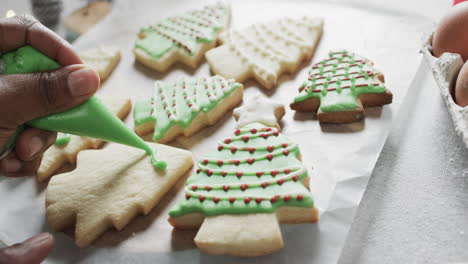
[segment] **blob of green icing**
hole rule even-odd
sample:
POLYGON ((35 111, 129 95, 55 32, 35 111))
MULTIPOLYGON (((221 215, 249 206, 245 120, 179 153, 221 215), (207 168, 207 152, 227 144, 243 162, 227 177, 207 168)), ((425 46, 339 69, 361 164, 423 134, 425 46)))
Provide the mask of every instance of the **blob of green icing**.
POLYGON ((71 135, 67 134, 63 134, 63 135, 57 138, 54 144, 58 146, 60 146, 68 144, 71 139, 71 135))
POLYGON ((2 74, 15 74, 28 73, 48 71, 59 68, 60 66, 58 63, 46 56, 30 46, 24 46, 14 51, 6 53, 1 56, 5 68, 2 74))
POLYGON ((200 159, 197 171, 187 180, 185 189, 186 195, 177 205, 170 210, 169 215, 175 217, 191 213, 201 213, 208 216, 224 214, 271 213, 281 206, 314 207, 314 202, 309 190, 300 182, 308 175, 306 169, 298 157, 300 153, 298 146, 282 135, 274 128, 267 127, 257 122, 246 126, 239 130, 235 131, 234 136, 225 138, 220 140, 216 149, 205 157, 200 159))

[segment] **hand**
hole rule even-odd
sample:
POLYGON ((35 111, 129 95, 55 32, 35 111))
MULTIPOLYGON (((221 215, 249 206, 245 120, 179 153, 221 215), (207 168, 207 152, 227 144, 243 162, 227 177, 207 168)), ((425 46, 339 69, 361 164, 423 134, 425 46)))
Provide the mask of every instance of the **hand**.
MULTIPOLYGON (((23 15, 5 19, 0 19, 0 53, 11 51, 26 45, 31 46, 58 62, 63 68, 49 72, 26 74, 0 75, 0 151, 14 134, 16 127, 32 119, 53 113, 61 112, 78 105, 93 95, 99 86, 100 81, 96 72, 90 68, 85 66, 69 44, 30 16, 23 15)), ((37 172, 43 152, 55 142, 56 133, 33 128, 27 128, 18 136, 15 149, 4 159, 0 161, 0 174, 11 176, 31 175, 37 172)))
POLYGON ((54 242, 52 235, 48 233, 43 233, 30 238, 22 243, 16 244, 12 246, 4 248, 0 248, 0 264, 8 264, 12 263, 19 264, 32 264, 41 263, 49 254, 52 249, 54 242))

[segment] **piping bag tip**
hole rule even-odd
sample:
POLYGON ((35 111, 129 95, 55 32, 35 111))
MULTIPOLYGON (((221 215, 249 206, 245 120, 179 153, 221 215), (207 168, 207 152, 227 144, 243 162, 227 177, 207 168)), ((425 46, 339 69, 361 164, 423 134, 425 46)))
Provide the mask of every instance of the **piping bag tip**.
POLYGON ((165 161, 159 160, 156 158, 154 153, 152 153, 151 156, 151 161, 153 166, 158 169, 165 170, 167 167, 167 163, 165 161))

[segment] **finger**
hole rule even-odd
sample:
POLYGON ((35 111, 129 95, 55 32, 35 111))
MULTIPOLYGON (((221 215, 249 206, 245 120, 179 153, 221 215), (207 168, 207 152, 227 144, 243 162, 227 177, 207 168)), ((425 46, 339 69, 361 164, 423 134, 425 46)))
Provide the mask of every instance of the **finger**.
POLYGON ((93 95, 99 87, 100 80, 98 74, 91 68, 84 65, 72 65, 49 72, 26 74, 19 74, 5 75, 0 78, 0 113, 8 113, 8 115, 2 116, 2 121, 0 127, 12 129, 19 125, 38 117, 44 116, 52 113, 61 112, 80 104, 93 95))
POLYGON ((15 151, 13 151, 4 159, 0 160, 0 174, 4 176, 10 177, 14 177, 31 176, 36 175, 42 159, 42 155, 32 160, 28 161, 23 161, 18 158, 15 151))
POLYGON ((15 151, 18 158, 23 161, 31 161, 37 158, 42 155, 42 153, 54 143, 56 139, 57 133, 43 130, 35 128, 27 128, 19 135, 16 141, 15 151))
POLYGON ((32 17, 28 15, 21 15, 10 18, 4 18, 0 19, 0 52, 3 53, 14 50, 23 46, 29 45, 40 51, 47 56, 56 61, 62 66, 66 66, 74 64, 81 64, 82 62, 78 55, 73 50, 70 44, 61 38, 49 29, 32 17))
POLYGON ((6 248, 0 249, 0 264, 7 263, 26 264, 32 264, 41 263, 49 254, 53 248, 54 242, 52 235, 48 233, 43 233, 30 238, 23 242, 6 248))

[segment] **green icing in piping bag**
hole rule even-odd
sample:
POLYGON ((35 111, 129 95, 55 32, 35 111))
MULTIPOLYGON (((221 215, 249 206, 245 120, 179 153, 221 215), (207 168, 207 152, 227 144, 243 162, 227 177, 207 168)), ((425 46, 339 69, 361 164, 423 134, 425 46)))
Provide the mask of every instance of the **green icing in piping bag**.
POLYGON ((71 135, 67 134, 65 134, 62 136, 57 138, 54 144, 59 146, 63 145, 68 144, 68 143, 71 139, 71 135))
MULTIPOLYGON (((27 125, 41 129, 71 134, 81 136, 85 136, 127 145, 145 150, 151 157, 152 162, 155 167, 161 169, 165 169, 167 165, 164 161, 157 160, 154 151, 138 136, 131 130, 116 116, 111 112, 101 103, 99 99, 93 96, 82 104, 66 111, 37 118, 26 123, 27 125)), ((60 67, 60 65, 35 49, 29 46, 25 46, 14 51, 2 55, 0 61, 3 61, 3 74, 15 74, 28 73, 53 70, 60 67)), ((16 134, 5 147, 11 147, 14 143, 16 135, 22 131, 18 129, 16 134)))

